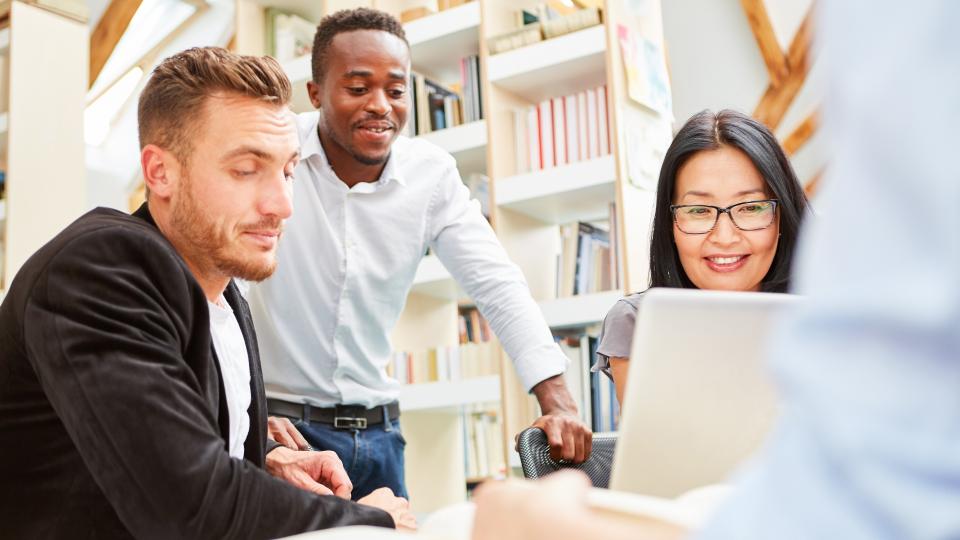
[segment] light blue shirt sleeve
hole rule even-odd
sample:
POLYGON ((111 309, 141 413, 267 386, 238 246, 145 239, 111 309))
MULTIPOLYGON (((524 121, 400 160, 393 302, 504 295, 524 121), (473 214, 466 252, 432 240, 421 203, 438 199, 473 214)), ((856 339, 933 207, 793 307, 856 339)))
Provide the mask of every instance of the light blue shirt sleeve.
POLYGON ((838 538, 847 540, 960 538, 960 169, 957 160, 960 137, 960 3, 949 1, 877 2, 862 0, 835 0, 818 3, 824 40, 821 61, 827 62, 831 85, 825 117, 834 154, 817 205, 821 217, 810 221, 801 245, 797 286, 810 302, 783 327, 770 353, 784 403, 783 417, 759 457, 738 476, 738 490, 698 535, 702 539, 838 538))

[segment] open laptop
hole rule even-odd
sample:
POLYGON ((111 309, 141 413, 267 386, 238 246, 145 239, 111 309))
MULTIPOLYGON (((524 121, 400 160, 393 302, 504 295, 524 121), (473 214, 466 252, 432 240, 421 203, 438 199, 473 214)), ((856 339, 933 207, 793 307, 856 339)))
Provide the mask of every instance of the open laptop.
POLYGON ((780 316, 800 301, 799 297, 783 294, 664 289, 654 289, 643 295, 637 318, 619 434, 610 483, 613 490, 671 498, 698 487, 724 482, 733 470, 758 448, 772 426, 778 409, 767 367, 768 339, 780 316))

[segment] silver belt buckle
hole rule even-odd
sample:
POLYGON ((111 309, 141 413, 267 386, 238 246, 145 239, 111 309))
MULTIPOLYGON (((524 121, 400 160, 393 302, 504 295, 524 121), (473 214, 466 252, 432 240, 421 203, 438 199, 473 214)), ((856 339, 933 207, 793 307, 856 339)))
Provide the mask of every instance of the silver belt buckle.
POLYGON ((338 429, 367 429, 367 418, 341 417, 334 417, 334 427, 338 429))

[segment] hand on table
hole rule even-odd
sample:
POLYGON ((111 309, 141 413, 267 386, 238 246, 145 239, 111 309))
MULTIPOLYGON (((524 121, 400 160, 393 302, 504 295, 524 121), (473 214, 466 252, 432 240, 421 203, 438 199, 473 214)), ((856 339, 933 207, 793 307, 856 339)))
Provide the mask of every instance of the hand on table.
POLYGON ((385 487, 375 490, 370 494, 358 500, 358 503, 378 508, 387 512, 393 517, 397 530, 413 531, 417 530, 417 525, 416 520, 409 508, 409 502, 404 498, 395 496, 390 488, 385 487))

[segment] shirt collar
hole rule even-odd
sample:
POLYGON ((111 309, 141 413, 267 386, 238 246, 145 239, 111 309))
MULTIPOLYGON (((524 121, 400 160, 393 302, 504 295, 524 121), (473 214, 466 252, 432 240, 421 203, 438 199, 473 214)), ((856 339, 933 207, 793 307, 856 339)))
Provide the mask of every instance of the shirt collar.
MULTIPOLYGON (((330 167, 319 138, 318 130, 319 120, 319 110, 299 115, 303 121, 300 125, 301 159, 305 161, 317 155, 325 167, 330 167)), ((391 181, 395 181, 402 186, 407 186, 407 181, 401 172, 397 162, 397 147, 403 137, 398 137, 391 148, 391 153, 378 181, 373 184, 380 186, 385 185, 391 181)))

